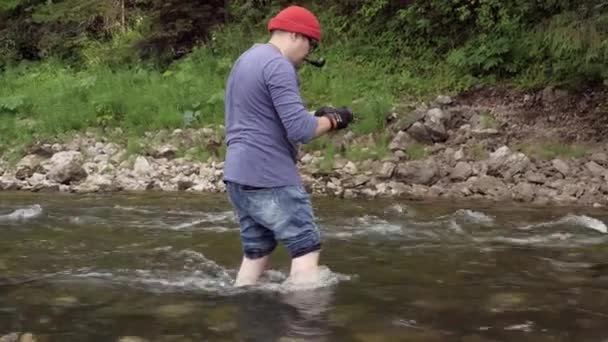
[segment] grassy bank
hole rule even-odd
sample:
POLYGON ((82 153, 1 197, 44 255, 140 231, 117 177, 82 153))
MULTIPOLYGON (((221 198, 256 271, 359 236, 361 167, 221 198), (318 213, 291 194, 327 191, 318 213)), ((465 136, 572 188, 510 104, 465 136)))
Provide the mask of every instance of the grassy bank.
MULTIPOLYGON (((478 84, 506 84, 525 89, 541 88, 548 85, 577 87, 584 83, 608 78, 608 67, 602 62, 608 59, 607 5, 602 4, 590 15, 566 7, 558 13, 549 15, 530 28, 510 12, 488 29, 479 25, 478 32, 470 32, 468 37, 450 47, 449 35, 434 26, 411 28, 413 37, 400 36, 395 25, 413 20, 408 7, 396 20, 393 16, 382 29, 382 8, 372 7, 387 2, 369 1, 353 14, 344 13, 344 9, 312 6, 320 15, 326 37, 317 53, 329 61, 322 70, 307 66, 301 71, 302 93, 310 109, 323 105, 345 105, 355 109, 358 119, 352 128, 355 134, 376 133, 376 145, 369 149, 355 149, 346 152, 353 158, 384 155, 388 140, 382 129, 386 117, 394 107, 414 100, 432 98, 441 93, 454 93, 478 84), (424 32, 436 30, 436 41, 424 43, 424 32)), ((0 75, 0 151, 17 153, 33 141, 56 141, 73 132, 95 127, 101 130, 120 127, 124 133, 119 137, 134 147, 144 131, 223 124, 224 86, 231 64, 240 53, 256 42, 264 42, 267 38, 263 23, 274 12, 269 8, 262 14, 240 14, 239 20, 217 27, 208 43, 198 45, 193 51, 162 69, 135 56, 129 44, 146 33, 137 24, 114 34, 109 42, 90 42, 82 49, 80 62, 76 64, 50 57, 39 61, 10 64, 0 75)), ((324 138, 307 147, 331 153, 333 148, 324 138)), ((419 19, 431 20, 436 13, 427 9, 419 19)), ((484 21, 483 13, 470 14, 480 22, 484 21)), ((434 11, 448 10, 438 6, 434 11)))

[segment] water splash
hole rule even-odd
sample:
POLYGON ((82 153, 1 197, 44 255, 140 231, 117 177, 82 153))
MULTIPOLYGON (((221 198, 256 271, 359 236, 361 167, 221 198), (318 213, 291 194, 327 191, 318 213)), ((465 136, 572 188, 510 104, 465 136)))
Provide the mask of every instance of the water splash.
POLYGON ((172 256, 183 259, 184 265, 184 271, 140 269, 131 270, 127 269, 112 271, 84 269, 61 273, 67 276, 83 279, 97 279, 120 285, 137 287, 154 293, 203 291, 221 295, 230 295, 250 291, 274 292, 283 294, 292 292, 318 289, 334 285, 341 281, 351 280, 352 276, 332 272, 327 266, 320 266, 320 273, 318 281, 304 284, 294 284, 284 272, 277 270, 266 270, 256 285, 243 287, 235 287, 236 271, 223 267, 199 252, 191 250, 182 250, 172 253, 172 256))
POLYGON ((494 224, 494 219, 485 213, 468 209, 460 209, 450 216, 454 218, 461 219, 467 222, 475 224, 479 224, 483 225, 490 226, 494 224))
POLYGON ((31 205, 33 206, 18 209, 9 214, 4 215, 0 215, 0 221, 20 221, 32 219, 40 216, 43 212, 41 205, 37 204, 31 205))

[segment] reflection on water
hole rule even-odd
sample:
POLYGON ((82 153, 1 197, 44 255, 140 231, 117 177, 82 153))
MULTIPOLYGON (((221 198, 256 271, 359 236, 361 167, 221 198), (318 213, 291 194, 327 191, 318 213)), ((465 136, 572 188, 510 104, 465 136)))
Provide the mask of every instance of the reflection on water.
POLYGON ((223 196, 160 193, 95 195, 0 193, 0 340, 28 332, 41 341, 477 341, 604 341, 607 336, 608 316, 608 215, 602 209, 572 208, 536 208, 499 204, 340 200, 340 206, 331 205, 335 199, 317 198, 314 202, 325 242, 321 260, 326 265, 320 285, 310 290, 296 289, 285 282, 290 267, 286 251, 280 247, 259 285, 236 289, 233 284, 240 258, 237 224, 223 196))

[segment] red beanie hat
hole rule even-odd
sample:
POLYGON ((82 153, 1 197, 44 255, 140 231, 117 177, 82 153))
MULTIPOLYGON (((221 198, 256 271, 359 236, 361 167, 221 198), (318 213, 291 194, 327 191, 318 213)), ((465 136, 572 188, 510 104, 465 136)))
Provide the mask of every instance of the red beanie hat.
POLYGON ((286 8, 281 11, 269 21, 268 26, 269 31, 276 29, 303 34, 317 41, 321 41, 321 30, 319 22, 315 15, 308 10, 302 7, 293 5, 286 8))

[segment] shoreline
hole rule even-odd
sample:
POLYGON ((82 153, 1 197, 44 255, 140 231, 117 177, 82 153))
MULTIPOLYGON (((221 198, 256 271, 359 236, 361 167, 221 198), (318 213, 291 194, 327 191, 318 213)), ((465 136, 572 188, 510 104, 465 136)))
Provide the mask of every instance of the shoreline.
MULTIPOLYGON (((509 201, 541 205, 578 205, 600 207, 608 205, 608 150, 600 144, 577 154, 566 152, 543 158, 525 152, 526 142, 516 138, 523 128, 513 118, 522 108, 522 103, 481 105, 452 99, 447 96, 439 96, 436 100, 405 112, 394 111, 387 119, 385 134, 389 139, 380 156, 369 157, 374 149, 375 134, 356 136, 348 130, 333 133, 327 137, 337 152, 329 157, 320 151, 301 152, 298 165, 304 182, 310 194, 342 198, 393 198, 417 200, 483 200, 497 202, 509 201), (366 157, 356 160, 345 156, 348 149, 366 157)), ((122 146, 92 132, 78 133, 68 143, 40 144, 28 147, 26 155, 12 167, 0 159, 0 191, 53 191, 82 193, 156 190, 155 191, 224 192, 222 157, 217 156, 206 162, 187 157, 183 151, 212 151, 205 156, 217 155, 222 143, 221 129, 205 128, 146 133, 145 149, 129 156, 127 143, 122 146)), ((528 127, 530 131, 547 131, 535 125, 528 127)), ((562 149, 572 145, 563 144, 562 149)))

